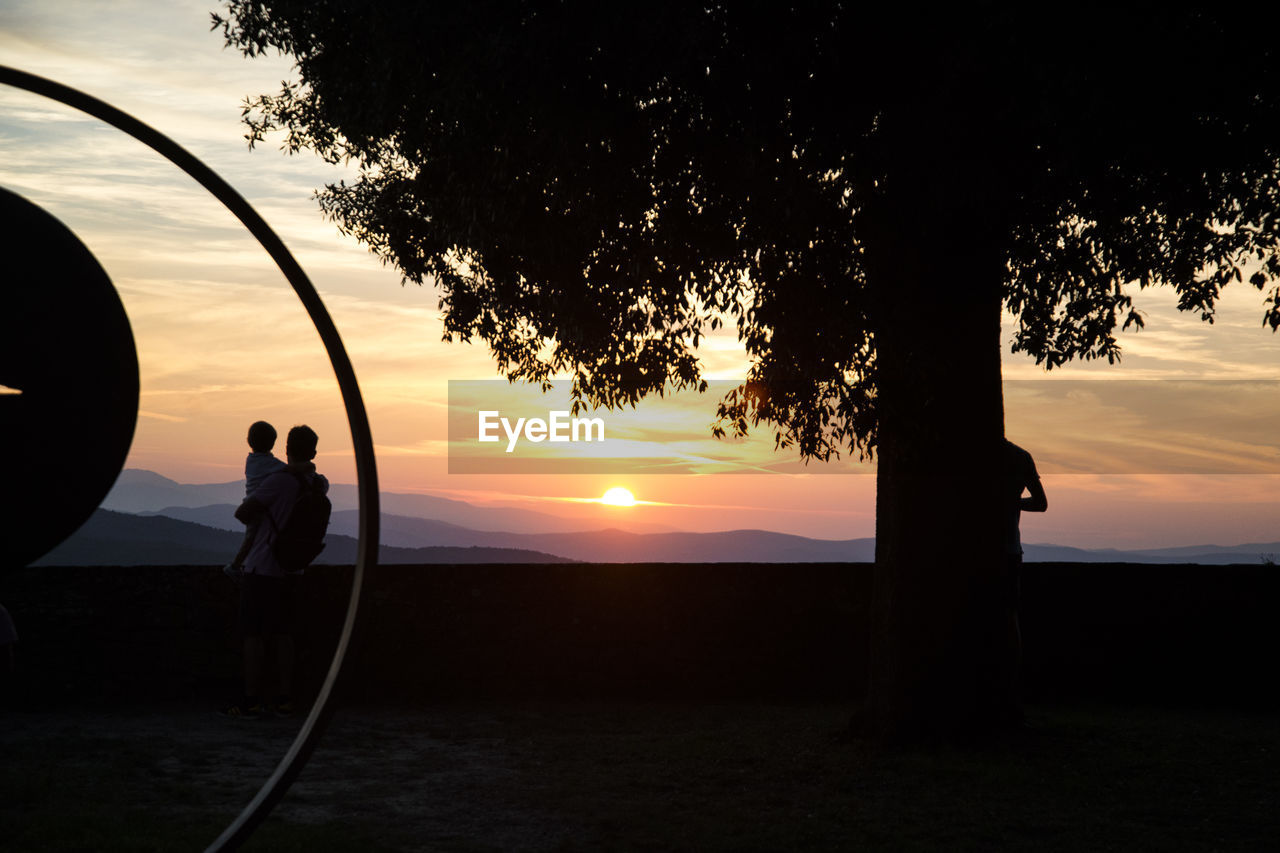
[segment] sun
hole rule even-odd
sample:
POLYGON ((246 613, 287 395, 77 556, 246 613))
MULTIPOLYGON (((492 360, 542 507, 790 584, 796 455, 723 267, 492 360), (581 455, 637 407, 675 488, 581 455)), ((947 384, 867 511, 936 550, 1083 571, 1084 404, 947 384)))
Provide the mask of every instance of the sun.
POLYGON ((637 503, 634 496, 628 489, 621 487, 614 487, 607 490, 599 500, 603 504, 612 506, 627 507, 633 506, 637 503))

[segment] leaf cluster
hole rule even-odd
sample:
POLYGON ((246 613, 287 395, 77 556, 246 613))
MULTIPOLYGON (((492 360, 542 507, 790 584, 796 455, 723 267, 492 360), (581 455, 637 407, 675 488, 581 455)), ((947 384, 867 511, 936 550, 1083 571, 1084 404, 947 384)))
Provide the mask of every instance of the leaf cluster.
MULTIPOLYGON (((1280 236, 1277 232, 1277 89, 1270 45, 1241 47, 1230 10, 1185 12, 1144 4, 1076 5, 1052 21, 1027 6, 984 3, 923 16, 915 9, 811 3, 360 2, 353 0, 232 0, 214 21, 228 43, 250 56, 276 49, 295 58, 297 80, 245 104, 251 144, 282 132, 284 148, 358 164, 359 178, 319 192, 323 212, 413 283, 438 286, 447 340, 483 340, 509 379, 545 383, 553 376, 571 375, 575 400, 602 406, 633 405, 646 394, 704 386, 697 347, 724 324, 735 330, 751 361, 746 383, 719 403, 717 435, 741 434, 763 422, 806 459, 875 448, 877 347, 894 275, 868 257, 939 253, 959 243, 982 244, 1005 259, 1001 296, 1019 317, 1013 346, 1051 367, 1076 357, 1117 359, 1116 328, 1142 323, 1131 302, 1131 288, 1172 283, 1183 307, 1209 319, 1223 285, 1246 278, 1260 289, 1280 277, 1280 236)), ((1264 322, 1280 326, 1280 293, 1273 289, 1264 322)), ((924 293, 966 299, 938 279, 924 293)))

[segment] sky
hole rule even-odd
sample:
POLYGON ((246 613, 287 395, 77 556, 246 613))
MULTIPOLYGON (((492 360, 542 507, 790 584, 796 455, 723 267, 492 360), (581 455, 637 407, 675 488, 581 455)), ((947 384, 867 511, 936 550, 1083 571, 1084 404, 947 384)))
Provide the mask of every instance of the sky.
MULTIPOLYGON (((874 477, 854 460, 803 465, 763 431, 747 442, 716 442, 710 437, 715 395, 644 402, 634 412, 602 413, 607 443, 531 442, 477 442, 479 411, 546 420, 568 404, 500 381, 488 353, 479 346, 443 343, 437 292, 409 284, 321 216, 312 191, 351 174, 307 154, 288 156, 269 143, 249 151, 239 117, 245 97, 275 91, 292 73, 284 57, 242 58, 209 29, 213 0, 0 2, 0 63, 58 80, 117 106, 166 134, 208 164, 249 200, 295 254, 331 312, 351 357, 371 420, 382 490, 436 494, 484 505, 516 506, 582 519, 583 526, 702 531, 759 528, 830 539, 870 536, 874 533, 874 477), (632 490, 638 505, 618 508, 595 500, 615 485, 632 490)), ((46 99, 0 86, 0 185, 37 203, 68 225, 97 257, 121 294, 138 347, 142 389, 137 431, 127 464, 189 483, 234 481, 242 475, 247 424, 264 418, 282 429, 306 421, 322 436, 318 466, 336 482, 355 482, 351 441, 337 386, 317 334, 279 271, 244 228, 211 196, 167 161, 118 130, 46 99)), ((1150 547, 1280 541, 1280 338, 1261 326, 1263 294, 1243 285, 1227 289, 1215 324, 1177 312, 1169 289, 1138 294, 1148 327, 1123 335, 1121 365, 1075 364, 1048 374, 1025 357, 1004 353, 1007 434, 1036 456, 1050 500, 1050 513, 1023 516, 1023 541, 1086 547, 1150 547)), ((744 352, 730 334, 708 338, 700 352, 707 378, 728 381, 745 375, 744 352)))

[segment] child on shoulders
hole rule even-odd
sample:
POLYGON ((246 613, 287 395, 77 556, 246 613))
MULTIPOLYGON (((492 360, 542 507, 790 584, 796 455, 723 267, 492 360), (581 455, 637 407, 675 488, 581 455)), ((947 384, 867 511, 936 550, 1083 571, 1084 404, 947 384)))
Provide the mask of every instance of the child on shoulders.
MULTIPOLYGON (((278 459, 271 453, 277 438, 277 432, 267 421, 257 421, 249 427, 247 438, 251 450, 245 461, 246 497, 252 494, 269 475, 285 469, 286 463, 278 459)), ((232 577, 238 577, 242 572, 243 562, 249 551, 261 523, 261 519, 247 525, 244 538, 239 550, 231 563, 224 567, 224 573, 232 577)))

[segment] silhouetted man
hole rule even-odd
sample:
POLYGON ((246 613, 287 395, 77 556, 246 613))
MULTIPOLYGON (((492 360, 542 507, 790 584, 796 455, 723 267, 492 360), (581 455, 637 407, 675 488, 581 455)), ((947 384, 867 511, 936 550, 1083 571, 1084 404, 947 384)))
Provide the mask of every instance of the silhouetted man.
POLYGON ((223 710, 228 716, 257 717, 271 711, 280 716, 293 714, 292 698, 295 652, 293 636, 295 578, 290 577, 277 560, 274 549, 277 536, 297 502, 304 485, 327 493, 328 481, 315 472, 314 460, 318 439, 316 433, 307 426, 296 426, 289 431, 286 441, 287 468, 266 477, 236 510, 235 517, 246 524, 259 522, 254 540, 244 560, 240 615, 244 638, 244 699, 223 710), (276 702, 270 706, 264 702, 265 675, 268 647, 274 650, 278 690, 276 702))
POLYGON ((1005 562, 1002 580, 1008 651, 1006 664, 1008 669, 1003 678, 1008 692, 1005 710, 1011 724, 1020 721, 1021 713, 1017 695, 1017 678, 1021 662, 1022 648, 1018 610, 1019 606, 1023 555, 1020 533, 1020 516, 1022 512, 1046 512, 1047 499, 1031 454, 1006 439, 1004 459, 1005 539, 1005 562))

